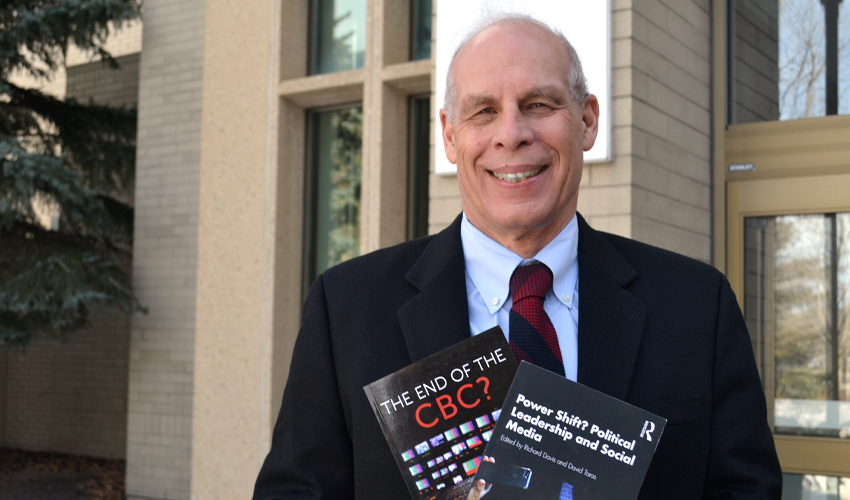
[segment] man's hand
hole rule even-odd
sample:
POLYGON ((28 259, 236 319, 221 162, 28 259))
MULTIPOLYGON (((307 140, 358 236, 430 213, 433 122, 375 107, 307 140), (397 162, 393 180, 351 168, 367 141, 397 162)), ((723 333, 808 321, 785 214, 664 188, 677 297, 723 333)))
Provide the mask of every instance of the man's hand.
MULTIPOLYGON (((466 500, 478 500, 489 492, 491 487, 492 487, 492 483, 486 483, 483 479, 479 479, 473 486, 468 495, 466 500)), ((492 457, 487 457, 486 455, 482 457, 482 461, 490 462, 495 464, 495 459, 492 457)))

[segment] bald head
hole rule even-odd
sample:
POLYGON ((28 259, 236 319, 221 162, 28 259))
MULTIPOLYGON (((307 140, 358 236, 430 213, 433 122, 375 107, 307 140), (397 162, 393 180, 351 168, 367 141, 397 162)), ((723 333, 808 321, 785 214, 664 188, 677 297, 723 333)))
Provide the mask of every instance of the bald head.
POLYGON ((563 55, 567 62, 568 70, 564 77, 574 102, 583 105, 589 94, 581 63, 574 48, 560 31, 552 29, 547 25, 529 16, 513 14, 485 21, 481 26, 476 28, 463 40, 451 59, 447 73, 446 88, 443 106, 449 122, 454 121, 457 103, 457 92, 455 78, 455 68, 457 64, 462 64, 461 56, 469 44, 474 45, 484 32, 495 29, 505 29, 532 32, 537 32, 546 37, 551 37, 553 41, 563 48, 563 55))

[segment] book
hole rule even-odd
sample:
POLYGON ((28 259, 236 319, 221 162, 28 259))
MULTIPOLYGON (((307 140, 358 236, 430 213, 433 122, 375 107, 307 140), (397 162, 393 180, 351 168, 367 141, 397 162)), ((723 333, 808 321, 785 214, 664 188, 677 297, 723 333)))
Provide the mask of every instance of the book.
POLYGON ((443 500, 466 494, 477 471, 484 448, 490 439, 518 365, 501 329, 495 327, 363 387, 413 498, 427 500, 443 500))
POLYGON ((520 365, 484 454, 494 460, 493 464, 481 465, 474 480, 483 479, 489 484, 481 498, 485 500, 513 499, 626 500, 636 498, 666 424, 665 419, 605 394, 523 361, 520 365))

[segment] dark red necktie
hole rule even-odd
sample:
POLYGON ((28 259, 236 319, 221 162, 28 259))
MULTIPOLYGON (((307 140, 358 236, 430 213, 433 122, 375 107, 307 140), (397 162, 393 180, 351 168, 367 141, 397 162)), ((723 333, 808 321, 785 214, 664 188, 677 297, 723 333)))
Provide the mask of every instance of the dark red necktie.
POLYGON ((511 349, 518 361, 525 360, 553 372, 564 376, 565 374, 560 347, 554 327, 543 306, 545 297, 553 284, 553 272, 544 264, 538 262, 516 268, 510 280, 510 290, 513 301, 509 316, 509 341, 511 349))

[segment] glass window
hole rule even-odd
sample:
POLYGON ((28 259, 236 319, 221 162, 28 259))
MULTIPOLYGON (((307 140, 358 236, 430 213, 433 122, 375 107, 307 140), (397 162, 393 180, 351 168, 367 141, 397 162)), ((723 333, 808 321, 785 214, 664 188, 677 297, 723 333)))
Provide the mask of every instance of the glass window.
POLYGON ((430 97, 425 97, 416 97, 411 99, 410 158, 409 189, 408 198, 409 202, 408 213, 408 238, 415 238, 428 235, 429 186, 430 162, 430 97))
POLYGON ((332 266, 359 255, 359 244, 361 179, 362 107, 356 107, 312 113, 310 123, 310 188, 308 218, 307 226, 310 232, 307 271, 307 282, 311 284, 317 275, 332 266))
POLYGON ((850 500, 850 478, 819 475, 815 475, 783 474, 783 483, 782 500, 850 500))
POLYGON ((311 51, 310 74, 320 74, 362 68, 364 64, 366 29, 366 0, 313 0, 311 6, 311 51))
POLYGON ((412 11, 411 18, 412 22, 411 33, 411 59, 416 60, 427 59, 431 58, 432 10, 432 0, 414 0, 411 4, 412 11))
POLYGON ((837 0, 740 0, 730 2, 729 23, 729 72, 728 120, 732 124, 776 120, 787 120, 850 113, 850 3, 837 0))
POLYGON ((850 319, 850 212, 745 218, 745 314, 763 381, 776 434, 850 438, 850 319))

